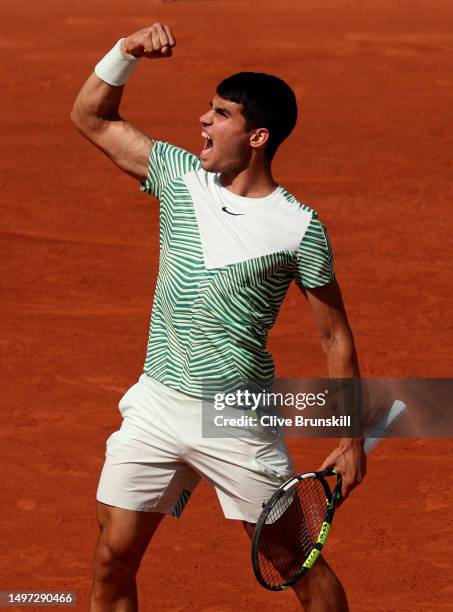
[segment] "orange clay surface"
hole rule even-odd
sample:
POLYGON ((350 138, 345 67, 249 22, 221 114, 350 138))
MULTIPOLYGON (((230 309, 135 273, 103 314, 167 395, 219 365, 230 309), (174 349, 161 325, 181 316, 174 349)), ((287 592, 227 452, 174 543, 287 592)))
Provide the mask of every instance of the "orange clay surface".
MULTIPOLYGON (((96 538, 95 493, 107 436, 121 424, 116 402, 142 371, 158 258, 158 211, 157 204, 74 131, 68 116, 79 87, 99 59, 119 37, 159 20, 173 25, 178 42, 173 59, 142 63, 126 90, 123 114, 151 135, 199 152, 201 144, 198 120, 223 76, 245 69, 277 73, 295 87, 302 119, 276 159, 276 179, 318 211, 330 234, 336 256, 336 267, 356 339, 364 377, 449 377, 452 371, 453 147, 453 7, 449 0, 354 1, 350 0, 256 0, 151 2, 18 0, 1 4, 1 206, 2 363, 0 590, 77 590, 77 610, 87 610, 93 551, 96 538)), ((384 442, 370 460, 368 477, 338 513, 326 555, 347 588, 352 611, 453 610, 452 475, 453 445, 451 440, 394 440, 384 442)), ((268 593, 255 582, 249 560, 249 544, 240 524, 223 519, 214 493, 203 483, 195 492, 182 520, 166 519, 147 552, 138 577, 141 611, 176 611, 297 610, 293 593, 268 593)), ((270 341, 281 377, 327 375, 317 335, 302 295, 292 287, 270 341)), ((317 468, 334 441, 289 441, 299 469, 317 468)))

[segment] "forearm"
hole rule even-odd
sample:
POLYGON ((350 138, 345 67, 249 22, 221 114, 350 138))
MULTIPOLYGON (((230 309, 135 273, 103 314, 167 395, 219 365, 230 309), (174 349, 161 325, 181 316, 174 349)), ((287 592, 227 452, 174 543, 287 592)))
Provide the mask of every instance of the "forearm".
POLYGON ((152 26, 141 30, 119 41, 96 66, 95 73, 91 75, 81 89, 77 98, 71 115, 72 119, 79 129, 88 131, 100 129, 106 123, 120 120, 119 110, 124 84, 129 78, 142 57, 153 58, 162 58, 171 57, 173 48, 176 42, 170 28, 166 25, 156 23, 152 26))
POLYGON ((120 106, 124 85, 136 67, 141 57, 151 58, 165 58, 171 56, 175 41, 169 26, 155 25, 143 29, 119 41, 100 61, 79 92, 71 113, 71 119, 80 132, 92 143, 102 151, 121 169, 138 180, 142 180, 147 176, 149 159, 152 146, 152 139, 120 116, 120 106))
POLYGON ((107 122, 120 121, 119 108, 124 87, 124 85, 135 70, 141 56, 128 53, 126 45, 128 39, 121 39, 113 47, 101 60, 96 66, 94 72, 83 85, 75 102, 72 115, 73 120, 78 127, 93 130, 99 129, 107 122))
POLYGON ((334 378, 342 378, 351 379, 360 377, 357 355, 352 335, 342 335, 336 337, 334 336, 331 340, 323 342, 323 350, 326 357, 327 367, 329 377, 334 378))
MULTIPOLYGON (((339 395, 340 413, 353 417, 353 422, 360 421, 361 401, 361 386, 359 381, 360 375, 358 361, 353 339, 352 334, 347 334, 334 339, 324 347, 326 358, 329 377, 337 379, 346 379, 345 383, 339 395)), ((340 443, 340 447, 363 444, 363 438, 359 437, 353 438, 343 438, 340 443)))
MULTIPOLYGON (((361 411, 362 407, 360 374, 356 351, 352 332, 348 323, 338 284, 334 281, 326 286, 308 292, 309 300, 321 333, 321 343, 326 359, 329 376, 334 379, 342 379, 340 383, 336 394, 332 393, 329 397, 332 408, 334 401, 337 405, 336 416, 345 415, 351 415, 351 425, 361 425, 361 411)), ((363 449, 363 438, 358 436, 349 438, 342 438, 336 448, 330 453, 321 466, 321 471, 335 466, 338 473, 343 477, 342 493, 343 497, 347 496, 348 492, 361 481, 366 472, 366 456, 363 449)), ((353 429, 351 433, 361 433, 360 429, 353 429)))

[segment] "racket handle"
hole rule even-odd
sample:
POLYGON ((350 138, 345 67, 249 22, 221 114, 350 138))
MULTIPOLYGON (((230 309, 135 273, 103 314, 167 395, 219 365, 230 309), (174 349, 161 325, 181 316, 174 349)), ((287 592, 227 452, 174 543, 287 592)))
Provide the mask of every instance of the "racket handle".
POLYGON ((373 450, 381 440, 382 434, 403 414, 406 409, 406 404, 400 400, 396 400, 386 414, 374 427, 367 430, 365 434, 364 451, 367 455, 373 450))

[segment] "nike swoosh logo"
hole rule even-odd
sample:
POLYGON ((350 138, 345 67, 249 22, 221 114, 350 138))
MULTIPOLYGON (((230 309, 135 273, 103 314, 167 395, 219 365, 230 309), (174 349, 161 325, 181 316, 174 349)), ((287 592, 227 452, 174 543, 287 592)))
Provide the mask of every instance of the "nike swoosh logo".
POLYGON ((222 206, 222 211, 223 211, 231 215, 236 216, 242 216, 246 213, 235 213, 228 211, 227 207, 225 205, 223 208, 222 206))

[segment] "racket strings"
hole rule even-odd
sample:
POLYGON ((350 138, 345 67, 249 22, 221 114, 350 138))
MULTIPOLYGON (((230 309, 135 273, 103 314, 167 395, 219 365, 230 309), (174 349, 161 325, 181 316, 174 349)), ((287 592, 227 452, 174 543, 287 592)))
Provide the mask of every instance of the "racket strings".
POLYGON ((313 548, 319 535, 326 513, 326 496, 323 486, 317 478, 307 478, 299 481, 282 495, 272 507, 261 530, 258 549, 258 566, 263 579, 271 586, 278 586, 286 583, 300 573, 303 564, 313 548))

